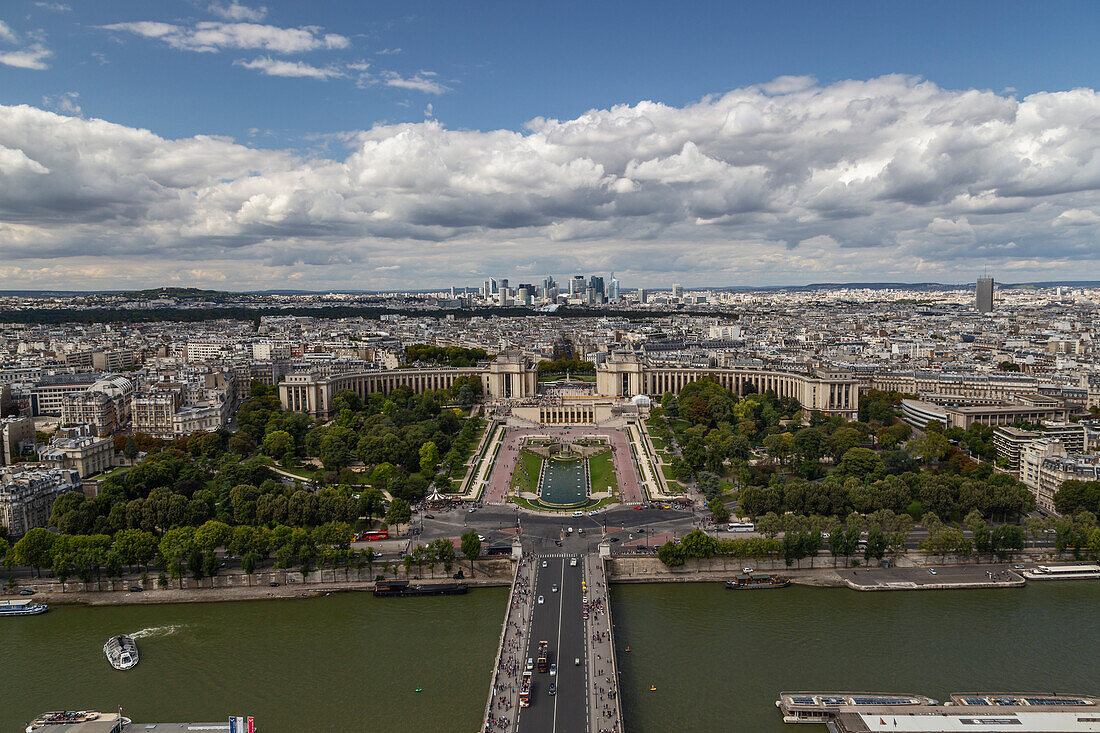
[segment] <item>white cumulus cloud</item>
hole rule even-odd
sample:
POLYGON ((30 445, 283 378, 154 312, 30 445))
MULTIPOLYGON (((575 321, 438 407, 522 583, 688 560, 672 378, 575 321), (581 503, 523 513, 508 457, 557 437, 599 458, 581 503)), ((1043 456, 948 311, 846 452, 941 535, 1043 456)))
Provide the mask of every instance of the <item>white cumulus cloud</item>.
POLYGON ((342 71, 333 67, 320 67, 302 62, 274 59, 267 56, 263 56, 249 61, 237 60, 235 64, 248 69, 257 70, 266 75, 283 77, 310 78, 323 80, 344 75, 342 71))
POLYGON ((284 54, 298 53, 323 49, 343 49, 351 44, 345 36, 325 32, 317 26, 306 26, 295 28, 284 28, 260 23, 207 21, 188 26, 149 21, 118 23, 100 26, 104 30, 131 33, 143 37, 162 41, 177 49, 198 52, 215 52, 225 49, 255 49, 284 54))
MULTIPOLYGON (((223 273, 237 287, 265 287, 299 271, 301 285, 410 285, 408 273, 421 273, 419 284, 445 283, 477 272, 507 272, 519 264, 550 272, 614 269, 623 282, 745 284, 861 279, 964 281, 980 266, 1042 279, 1100 270, 1096 212, 1100 207, 1100 94, 1088 88, 1014 98, 988 91, 946 89, 905 75, 824 84, 802 79, 741 88, 678 108, 650 101, 589 111, 573 119, 534 119, 523 130, 450 130, 436 118, 340 134, 350 151, 321 158, 250 147, 220 137, 163 138, 149 131, 22 106, 0 106, 0 260, 27 282, 48 283, 63 263, 101 285, 97 271, 150 283, 182 271, 181 260, 223 273)), ((273 74, 276 62, 265 56, 240 64, 273 74)), ((319 72, 290 64, 284 72, 308 77, 319 72)))

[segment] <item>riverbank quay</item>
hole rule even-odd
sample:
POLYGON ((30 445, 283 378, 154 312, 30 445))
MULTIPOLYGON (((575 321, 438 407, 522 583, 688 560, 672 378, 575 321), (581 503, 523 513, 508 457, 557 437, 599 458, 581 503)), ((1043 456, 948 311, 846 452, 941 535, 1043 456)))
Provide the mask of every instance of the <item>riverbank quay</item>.
POLYGON ((847 587, 859 591, 924 590, 986 589, 995 588, 1017 588, 1026 585, 1026 579, 1009 565, 959 565, 924 568, 857 568, 838 570, 838 574, 847 587))
POLYGON ((772 573, 789 577, 794 585, 847 588, 859 591, 982 589, 1023 587, 1027 582, 1023 569, 1032 567, 1033 563, 959 564, 845 568, 841 567, 789 568, 781 561, 755 562, 721 558, 688 561, 682 566, 670 568, 653 556, 614 556, 608 562, 609 582, 617 584, 641 583, 722 582, 749 569, 761 574, 772 573))
MULTIPOLYGON (((94 605, 175 603, 254 600, 318 596, 336 592, 373 591, 376 583, 368 577, 357 577, 357 571, 352 570, 347 580, 343 570, 313 571, 307 574, 289 570, 274 570, 249 576, 233 574, 221 575, 196 581, 192 578, 172 580, 170 588, 151 588, 141 591, 129 590, 141 586, 139 578, 126 578, 87 583, 65 583, 64 587, 54 579, 30 579, 20 586, 35 591, 33 599, 50 604, 71 604, 94 605)), ((461 580, 471 588, 508 586, 511 582, 512 562, 505 557, 475 562, 478 576, 461 580)), ((424 585, 454 583, 454 579, 448 576, 432 578, 412 576, 417 582, 424 585)), ((17 594, 0 595, 0 600, 26 598, 17 594)))

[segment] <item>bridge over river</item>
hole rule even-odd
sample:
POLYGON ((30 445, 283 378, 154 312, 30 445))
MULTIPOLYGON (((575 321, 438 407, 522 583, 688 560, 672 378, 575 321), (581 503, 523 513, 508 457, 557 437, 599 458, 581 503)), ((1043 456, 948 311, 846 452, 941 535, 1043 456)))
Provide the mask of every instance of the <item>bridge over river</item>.
POLYGON ((623 729, 618 692, 619 688, 604 560, 593 554, 524 554, 516 569, 484 717, 486 733, 621 733, 623 729))

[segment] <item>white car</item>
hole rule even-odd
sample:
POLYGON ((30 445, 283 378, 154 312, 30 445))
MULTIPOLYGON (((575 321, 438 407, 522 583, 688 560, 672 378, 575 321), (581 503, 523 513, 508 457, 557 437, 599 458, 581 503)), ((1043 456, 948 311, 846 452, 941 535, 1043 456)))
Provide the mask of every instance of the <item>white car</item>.
POLYGON ((552 586, 552 592, 557 593, 559 589, 558 590, 558 586, 555 582, 552 586))
POLYGON ((552 663, 550 667, 550 673, 549 671, 550 676, 556 676, 557 671, 557 667, 556 663, 552 663))
POLYGON ((746 567, 742 569, 742 573, 745 574, 750 574, 754 572, 754 568, 750 568, 746 567))
POLYGON ((488 539, 485 535, 477 534, 479 541, 484 542, 488 539))
POLYGON ((583 516, 583 512, 579 511, 574 511, 571 516, 578 517, 583 516))
POLYGON ((544 568, 548 567, 547 566, 547 561, 545 560, 543 560, 541 566, 544 568))
POLYGON ((577 566, 577 559, 578 558, 574 557, 570 559, 570 566, 574 567, 577 566))
POLYGON ((538 595, 537 603, 541 605, 542 604, 544 604, 544 596, 540 595, 539 597, 538 595))

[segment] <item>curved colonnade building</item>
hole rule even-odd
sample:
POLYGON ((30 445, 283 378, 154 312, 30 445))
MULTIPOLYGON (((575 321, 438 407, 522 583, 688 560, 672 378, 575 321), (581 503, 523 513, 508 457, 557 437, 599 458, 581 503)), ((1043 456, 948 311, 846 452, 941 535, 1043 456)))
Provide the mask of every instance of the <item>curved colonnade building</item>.
MULTIPOLYGON (((768 368, 716 368, 652 365, 635 353, 614 353, 597 368, 596 395, 590 399, 604 401, 628 399, 637 394, 660 396, 667 392, 677 394, 689 383, 708 376, 738 395, 773 391, 778 397, 794 397, 806 409, 856 419, 858 411, 859 382, 851 373, 838 371, 800 372, 768 368)), ((504 352, 491 362, 468 368, 415 368, 362 372, 322 377, 315 373, 290 374, 279 385, 279 396, 284 409, 305 412, 320 420, 333 417, 332 399, 339 390, 348 389, 363 397, 375 393, 386 393, 405 386, 414 392, 451 388, 460 377, 480 378, 484 394, 491 399, 501 401, 524 401, 538 397, 537 364, 519 352, 504 352)), ((592 412, 587 409, 577 411, 579 421, 587 422, 592 412)))

